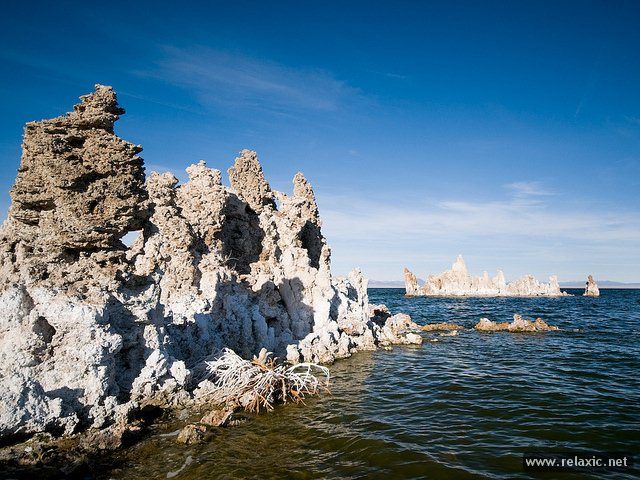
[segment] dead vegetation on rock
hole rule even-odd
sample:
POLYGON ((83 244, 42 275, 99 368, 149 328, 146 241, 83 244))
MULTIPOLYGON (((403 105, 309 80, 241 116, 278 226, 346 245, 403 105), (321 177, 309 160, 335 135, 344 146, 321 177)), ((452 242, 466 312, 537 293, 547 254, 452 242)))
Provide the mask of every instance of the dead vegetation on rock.
POLYGON ((328 391, 330 374, 326 367, 311 363, 301 363, 292 366, 278 363, 271 353, 263 349, 259 356, 250 361, 241 358, 231 350, 225 349, 217 359, 207 363, 211 384, 207 389, 207 395, 212 401, 229 406, 238 406, 249 412, 271 411, 277 403, 301 403, 306 396, 314 395, 322 391, 328 391))

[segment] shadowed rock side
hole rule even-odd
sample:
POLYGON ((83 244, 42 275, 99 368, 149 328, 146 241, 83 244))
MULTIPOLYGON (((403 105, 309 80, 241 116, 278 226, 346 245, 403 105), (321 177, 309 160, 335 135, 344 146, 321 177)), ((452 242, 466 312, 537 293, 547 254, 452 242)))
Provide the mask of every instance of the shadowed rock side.
POLYGON ((598 297, 600 296, 600 292, 597 284, 594 279, 592 275, 589 275, 586 284, 585 292, 584 292, 583 296, 598 297))
POLYGON ((517 297, 540 296, 550 297, 557 296, 567 296, 568 294, 561 291, 555 275, 549 277, 549 283, 541 283, 531 274, 507 284, 503 272, 498 270, 497 275, 493 278, 485 271, 482 277, 474 277, 469 274, 463 257, 459 255, 451 269, 438 275, 430 275, 422 286, 418 285, 417 277, 406 268, 404 269, 405 289, 407 296, 494 296, 517 297))
POLYGON ((312 188, 302 174, 295 175, 293 195, 270 190, 255 152, 243 150, 229 171, 232 188, 224 187, 220 173, 201 162, 186 169, 190 180, 182 186, 171 173, 151 174, 146 181, 139 148, 114 136, 113 124, 122 113, 112 88, 98 85, 94 93, 83 97, 71 114, 26 125, 20 170, 11 193, 12 205, 0 234, 0 437, 26 435, 43 431, 66 435, 89 427, 101 428, 127 418, 134 409, 150 404, 165 407, 191 404, 199 400, 195 392, 206 392, 205 363, 227 346, 247 359, 265 348, 290 361, 328 362, 387 343, 419 343, 421 338, 410 333, 418 327, 405 316, 390 316, 380 323, 371 321, 365 279, 357 269, 346 278, 331 278, 330 250, 320 230, 321 224, 312 188), (128 231, 141 231, 129 249, 119 241, 128 231))

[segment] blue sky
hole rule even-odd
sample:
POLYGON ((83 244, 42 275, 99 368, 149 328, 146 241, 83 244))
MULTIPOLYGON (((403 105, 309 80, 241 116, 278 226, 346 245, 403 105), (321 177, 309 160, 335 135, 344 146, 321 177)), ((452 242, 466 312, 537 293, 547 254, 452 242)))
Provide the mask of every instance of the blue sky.
POLYGON ((288 192, 295 172, 302 170, 315 187, 337 274, 359 265, 371 279, 400 279, 405 264, 421 276, 445 269, 462 252, 473 274, 502 267, 509 279, 530 272, 542 279, 555 272, 563 280, 577 280, 592 272, 599 279, 640 282, 640 2, 244 2, 104 2, 98 5, 62 1, 4 5, 0 26, 0 210, 4 217, 19 160, 23 123, 64 113, 97 82, 114 86, 127 113, 115 126, 119 136, 143 146, 147 170, 170 170, 184 180, 184 168, 200 159, 225 172, 241 148, 257 149, 271 187, 288 192))

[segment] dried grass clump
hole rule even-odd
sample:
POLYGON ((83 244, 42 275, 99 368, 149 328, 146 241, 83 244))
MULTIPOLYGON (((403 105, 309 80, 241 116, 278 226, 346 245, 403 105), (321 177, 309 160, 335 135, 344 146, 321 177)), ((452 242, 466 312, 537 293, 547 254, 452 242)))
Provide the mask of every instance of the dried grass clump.
POLYGON ((304 396, 317 394, 321 390, 328 390, 330 375, 328 368, 312 363, 302 363, 291 366, 276 363, 276 358, 272 357, 272 353, 263 349, 259 356, 250 361, 242 358, 231 349, 224 349, 221 356, 215 360, 207 362, 209 377, 212 381, 214 386, 211 392, 216 401, 229 405, 238 405, 251 412, 257 412, 263 409, 271 411, 276 403, 286 403, 290 401, 297 403, 303 402, 304 396))

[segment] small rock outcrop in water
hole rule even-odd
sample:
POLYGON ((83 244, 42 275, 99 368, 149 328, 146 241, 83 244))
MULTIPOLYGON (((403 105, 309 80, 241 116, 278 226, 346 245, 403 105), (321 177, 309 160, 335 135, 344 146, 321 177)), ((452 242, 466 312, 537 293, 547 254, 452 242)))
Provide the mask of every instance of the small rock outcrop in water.
POLYGON ((389 342, 417 343, 409 317, 389 316, 378 324, 370 318, 365 277, 356 269, 346 277, 333 278, 330 271, 330 250, 324 238, 312 187, 301 173, 295 175, 292 195, 270 190, 255 152, 243 150, 228 172, 232 188, 223 186, 221 172, 199 163, 188 168, 189 181, 181 186, 171 173, 145 175, 139 147, 116 137, 113 124, 123 112, 112 88, 98 85, 92 94, 83 96, 72 112, 54 119, 26 124, 21 165, 11 194, 12 204, 0 234, 0 438, 46 431, 56 435, 121 423, 137 407, 147 405, 166 407, 193 404, 208 362, 227 347, 247 359, 264 348, 293 363, 303 361, 326 363, 389 342), (130 248, 120 242, 124 234, 140 232, 130 248))
POLYGON ((586 296, 594 297, 598 297, 600 296, 600 292, 597 284, 594 279, 592 275, 589 275, 587 280, 586 285, 585 291, 583 295, 586 296))
POLYGON ((394 315, 391 314, 387 306, 383 304, 377 305, 369 304, 369 314, 372 321, 381 327, 382 331, 379 340, 380 345, 387 346, 394 344, 403 344, 407 345, 412 344, 418 345, 422 344, 422 337, 415 333, 421 330, 419 326, 411 320, 410 316, 401 313, 394 315))
POLYGON ((459 255, 451 269, 438 275, 430 275, 422 286, 418 285, 417 277, 406 268, 404 269, 405 289, 407 296, 504 296, 512 297, 541 296, 551 297, 569 295, 561 291, 556 276, 551 276, 548 283, 540 283, 530 274, 510 283, 506 283, 504 274, 500 269, 492 279, 486 271, 482 277, 474 277, 469 274, 463 257, 459 255))
POLYGON ((530 332, 542 332, 559 330, 558 327, 548 325, 545 321, 538 317, 535 321, 524 319, 520 314, 515 314, 511 323, 505 322, 497 323, 485 318, 481 318, 474 328, 479 331, 487 332, 506 331, 517 333, 530 332))
POLYGON ((451 323, 436 323, 434 324, 427 324, 420 327, 422 331, 450 331, 461 330, 465 328, 463 326, 451 323))

